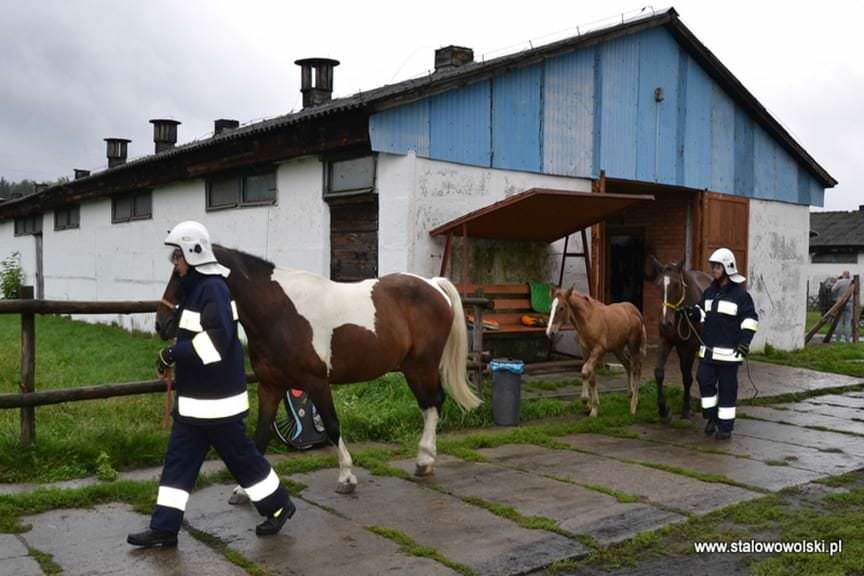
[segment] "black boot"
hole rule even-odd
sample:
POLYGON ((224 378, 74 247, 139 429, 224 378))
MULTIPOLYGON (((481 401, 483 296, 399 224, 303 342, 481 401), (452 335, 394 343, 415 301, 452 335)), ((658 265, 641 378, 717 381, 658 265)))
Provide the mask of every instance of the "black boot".
POLYGON ((279 532, 287 520, 293 516, 296 510, 295 505, 290 501, 282 508, 281 508, 272 515, 268 516, 264 522, 256 526, 256 534, 260 536, 270 535, 274 535, 279 532))
POLYGON ((727 440, 731 439, 732 433, 731 431, 725 431, 717 430, 714 436, 715 440, 727 440))
POLYGON ((706 424, 704 430, 704 435, 709 436, 714 435, 717 427, 717 422, 713 419, 709 419, 706 424))
POLYGON ((130 534, 127 537, 127 542, 132 545, 144 548, 163 547, 175 547, 177 544, 177 533, 154 529, 149 529, 140 533, 130 534))

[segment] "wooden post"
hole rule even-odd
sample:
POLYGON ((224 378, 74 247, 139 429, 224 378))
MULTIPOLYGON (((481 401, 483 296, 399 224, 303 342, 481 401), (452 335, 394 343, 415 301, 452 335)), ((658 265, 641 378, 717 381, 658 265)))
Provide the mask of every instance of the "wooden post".
POLYGON ((584 259, 586 270, 586 275, 588 282, 588 286, 589 296, 596 298, 594 290, 592 274, 593 276, 593 270, 591 264, 590 247, 587 240, 587 235, 584 227, 581 231, 582 251, 584 255, 584 259))
MULTIPOLYGON (((562 256, 559 278, 558 287, 562 289, 563 280, 565 269, 565 265, 568 252, 569 240, 569 233, 565 238, 565 242, 563 251, 562 256)), ((589 283, 590 285, 590 278, 589 283)))
MULTIPOLYGON (((484 331, 483 320, 483 307, 476 304, 473 307, 474 321, 474 325, 472 334, 473 338, 473 357, 476 363, 476 368, 472 371, 471 376, 475 390, 479 396, 482 392, 483 362, 483 335, 484 331)), ((481 287, 477 292, 476 296, 481 298, 485 296, 483 289, 481 287)))
POLYGON ((462 228, 462 284, 464 287, 464 293, 466 296, 469 282, 469 265, 468 261, 469 257, 467 228, 467 224, 463 223, 462 228))
MULTIPOLYGON (((33 393, 35 388, 35 315, 31 313, 21 313, 21 360, 20 365, 21 373, 20 390, 22 394, 33 393)), ((21 408, 20 419, 20 427, 21 443, 23 447, 30 447, 35 440, 35 411, 34 407, 21 408)), ((34 288, 30 286, 22 286, 20 297, 25 300, 32 300, 34 296, 34 288)))
POLYGON ((443 253, 440 272, 439 276, 448 277, 447 268, 449 263, 450 255, 452 247, 452 238, 453 234, 451 230, 447 234, 445 242, 444 255, 443 253))
POLYGON ((861 285, 860 283, 860 275, 855 275, 853 278, 853 294, 852 296, 853 300, 852 333, 853 343, 859 343, 860 333, 859 326, 861 313, 860 298, 861 285))
MULTIPOLYGON (((847 300, 852 297, 854 285, 850 284, 849 288, 839 297, 837 301, 819 321, 805 336, 805 345, 809 342, 822 326, 830 320, 832 320, 835 326, 841 309, 845 305, 847 300)), ((824 341, 828 342, 833 331, 833 327, 826 336, 824 341)))

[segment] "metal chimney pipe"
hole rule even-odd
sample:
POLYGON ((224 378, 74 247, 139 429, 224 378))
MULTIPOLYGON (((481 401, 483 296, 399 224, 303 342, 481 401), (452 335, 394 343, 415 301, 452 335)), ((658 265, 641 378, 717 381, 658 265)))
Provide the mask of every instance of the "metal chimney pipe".
POLYGON ((126 163, 127 157, 127 148, 128 144, 132 140, 120 138, 106 138, 104 139, 107 144, 107 156, 109 169, 126 163))
POLYGON ((177 139, 177 127, 181 122, 169 119, 151 119, 149 123, 153 124, 154 134, 155 151, 157 154, 163 151, 172 149, 176 145, 177 139))

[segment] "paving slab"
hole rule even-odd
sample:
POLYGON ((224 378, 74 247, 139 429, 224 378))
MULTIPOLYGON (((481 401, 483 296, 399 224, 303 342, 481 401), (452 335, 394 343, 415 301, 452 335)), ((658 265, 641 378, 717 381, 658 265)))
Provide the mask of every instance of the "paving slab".
POLYGON ((0 576, 42 576, 43 573, 38 563, 30 556, 27 548, 14 534, 0 534, 0 576))
POLYGON ((708 474, 721 475, 736 482, 750 486, 772 491, 777 491, 790 486, 800 485, 825 476, 825 474, 786 466, 772 466, 759 461, 733 456, 702 452, 689 448, 665 445, 645 441, 592 434, 576 434, 558 439, 578 449, 622 460, 631 460, 673 466, 708 474))
MULTIPOLYGON (((801 368, 749 360, 750 377, 756 382, 760 392, 760 397, 785 394, 791 392, 819 390, 829 388, 858 385, 864 382, 864 378, 824 372, 801 368)), ((739 371, 739 397, 747 398, 753 392, 747 375, 747 367, 739 371)))
POLYGON ((789 466, 832 475, 842 474, 864 467, 864 459, 844 452, 824 452, 815 448, 749 436, 736 432, 729 441, 719 442, 703 435, 701 426, 692 430, 674 429, 658 425, 636 425, 627 429, 639 434, 640 438, 668 445, 682 445, 701 450, 721 450, 727 453, 762 461, 776 462, 785 461, 789 466))
MULTIPOLYGON (((195 493, 185 517, 190 526, 218 537, 256 563, 263 566, 271 575, 358 576, 371 576, 381 574, 428 574, 432 576, 455 576, 455 572, 434 560, 406 555, 400 552, 398 545, 365 529, 362 525, 330 513, 301 499, 294 499, 298 511, 278 535, 265 538, 256 537, 253 527, 262 520, 252 506, 228 506, 227 501, 233 486, 214 485, 195 493)), ((332 475, 327 486, 332 488, 332 475)))
POLYGON ((22 523, 32 524, 32 530, 21 535, 25 541, 34 548, 53 555, 53 560, 63 568, 64 574, 96 576, 121 574, 135 576, 180 576, 203 573, 202 567, 206 567, 206 574, 220 576, 245 576, 245 571, 227 561, 219 554, 182 531, 178 548, 142 550, 131 547, 125 542, 127 533, 146 529, 149 518, 135 512, 126 504, 113 503, 89 509, 77 509, 57 510, 23 518, 22 523))
POLYGON ((739 502, 759 497, 761 494, 726 484, 702 482, 693 478, 635 464, 625 463, 611 458, 565 450, 556 450, 530 445, 516 444, 478 451, 494 462, 522 470, 553 475, 583 485, 600 485, 643 498, 648 502, 684 512, 705 513, 739 502))
POLYGON ((747 406, 739 408, 740 415, 758 419, 784 423, 805 427, 819 427, 846 433, 864 435, 864 422, 851 420, 814 413, 778 409, 766 406, 747 406))
MULTIPOLYGON (((687 519, 682 515, 641 503, 621 503, 614 497, 576 485, 494 464, 469 462, 448 456, 439 456, 434 476, 420 481, 437 486, 458 497, 475 497, 512 507, 524 516, 540 516, 554 519, 562 529, 575 534, 589 534, 602 545, 625 540, 641 532, 651 530, 687 519)), ((412 459, 392 463, 397 467, 413 473, 415 463, 412 459)))
POLYGON ((864 422, 864 407, 859 408, 855 407, 846 407, 830 404, 823 404, 807 402, 782 404, 773 406, 775 408, 813 414, 818 414, 840 418, 848 420, 864 422))
POLYGON ((356 471, 359 483, 355 494, 347 496, 334 493, 332 471, 327 470, 291 476, 308 487, 302 492, 302 497, 317 504, 329 507, 344 516, 364 525, 376 525, 401 531, 419 544, 432 547, 451 560, 468 566, 481 575, 509 576, 523 574, 543 568, 558 560, 587 555, 588 549, 580 543, 547 531, 525 529, 480 507, 469 505, 456 498, 399 478, 373 476, 359 467, 356 471))
POLYGON ((852 435, 829 431, 811 429, 798 426, 763 420, 747 419, 736 419, 734 435, 741 435, 765 439, 783 443, 809 447, 821 450, 835 451, 839 450, 859 458, 864 458, 864 443, 861 438, 852 435))
POLYGON ((850 395, 852 394, 848 394, 838 395, 832 394, 813 397, 806 399, 804 403, 820 405, 829 405, 857 409, 864 409, 864 398, 850 395))

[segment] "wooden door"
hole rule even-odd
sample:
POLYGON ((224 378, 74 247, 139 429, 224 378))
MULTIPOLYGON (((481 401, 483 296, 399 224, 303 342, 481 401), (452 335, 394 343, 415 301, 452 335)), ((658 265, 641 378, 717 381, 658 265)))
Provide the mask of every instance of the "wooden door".
POLYGON ((749 199, 743 197, 707 192, 702 192, 699 203, 695 234, 697 248, 693 264, 693 268, 710 272, 708 258, 717 248, 728 247, 734 253, 739 271, 746 276, 748 267, 749 199))
POLYGON ((378 194, 371 193, 352 197, 334 199, 329 201, 331 226, 330 230, 331 280, 347 282, 378 277, 378 194))

